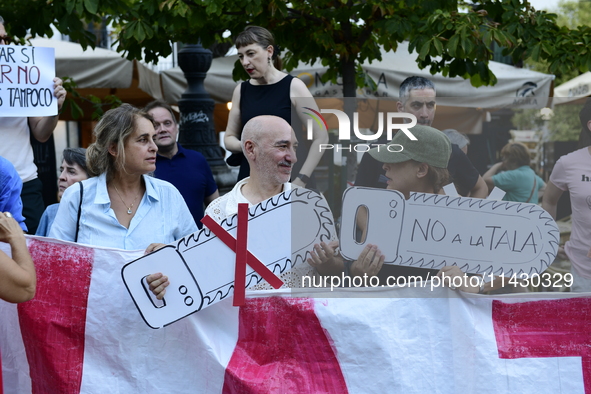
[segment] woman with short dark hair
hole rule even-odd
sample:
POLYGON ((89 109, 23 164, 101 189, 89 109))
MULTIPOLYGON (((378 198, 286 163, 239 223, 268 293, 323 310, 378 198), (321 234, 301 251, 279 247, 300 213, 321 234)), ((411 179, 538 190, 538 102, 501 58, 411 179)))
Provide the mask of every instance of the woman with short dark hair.
POLYGON ((240 165, 238 181, 247 177, 250 173, 247 160, 242 153, 240 141, 243 127, 252 118, 262 115, 272 115, 281 117, 291 125, 299 142, 299 148, 296 153, 299 159, 292 172, 292 181, 300 187, 314 187, 313 172, 322 157, 321 145, 328 142, 328 132, 313 124, 313 134, 311 142, 304 135, 302 124, 306 124, 308 117, 304 112, 309 112, 311 108, 317 111, 317 106, 309 90, 301 80, 281 71, 281 61, 278 55, 279 51, 272 34, 266 29, 258 26, 249 26, 237 36, 235 42, 241 64, 251 78, 235 87, 224 141, 226 149, 234 153, 228 160, 229 165, 240 165), (292 124, 292 113, 297 114, 293 119, 299 124, 292 124))

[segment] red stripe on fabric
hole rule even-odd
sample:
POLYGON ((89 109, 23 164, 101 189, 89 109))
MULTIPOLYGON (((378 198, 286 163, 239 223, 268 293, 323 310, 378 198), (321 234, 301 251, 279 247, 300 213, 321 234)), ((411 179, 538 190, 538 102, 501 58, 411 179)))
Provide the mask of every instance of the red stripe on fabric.
POLYGON ((35 299, 18 305, 19 320, 31 376, 33 394, 58 393, 79 393, 82 377, 87 302, 94 256, 92 248, 58 244, 32 240, 29 244, 29 250, 35 263, 37 275, 37 287, 35 299))
MULTIPOLYGON (((247 264, 251 267, 265 279, 270 285, 276 289, 280 288, 284 282, 271 271, 251 253, 247 251, 247 264)), ((233 251, 236 252, 236 240, 222 227, 209 216, 207 215, 200 221, 227 246, 233 251)))
POLYGON ((570 299, 539 301, 507 304, 497 300, 493 301, 492 310, 493 324, 500 358, 508 359, 548 357, 582 357, 582 364, 585 393, 591 394, 591 298, 571 298, 570 299))
POLYGON ((244 203, 238 204, 236 249, 235 272, 233 306, 243 306, 245 302, 245 287, 246 275, 247 253, 248 220, 248 204, 244 203))
POLYGON ((243 394, 284 393, 334 393, 342 394, 348 392, 345 381, 328 333, 323 329, 318 318, 315 314, 313 300, 307 299, 291 299, 275 297, 271 298, 246 299, 246 305, 239 310, 239 336, 234 352, 226 369, 223 390, 224 394, 238 393, 243 394))

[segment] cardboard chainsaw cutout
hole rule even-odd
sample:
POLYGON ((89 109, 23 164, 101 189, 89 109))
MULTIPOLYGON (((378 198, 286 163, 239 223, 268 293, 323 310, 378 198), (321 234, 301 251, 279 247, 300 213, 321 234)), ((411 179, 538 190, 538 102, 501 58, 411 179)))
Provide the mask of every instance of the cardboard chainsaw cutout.
MULTIPOLYGON (((233 295, 236 254, 205 226, 201 231, 189 235, 164 248, 126 264, 122 270, 122 276, 128 290, 146 323, 153 328, 160 328, 233 295), (160 271, 169 278, 169 284, 163 302, 156 300, 148 289, 144 277, 160 271)), ((302 188, 294 188, 249 208, 247 250, 277 276, 303 266, 308 267, 306 260, 316 243, 326 242, 335 237, 334 219, 325 199, 315 192, 302 188)), ((219 224, 235 239, 237 231, 237 215, 232 215, 219 224)), ((264 280, 260 274, 247 265, 245 287, 248 288, 264 280)))
POLYGON ((341 255, 355 261, 367 243, 376 244, 385 256, 385 264, 391 264, 436 269, 452 265, 458 265, 464 272, 478 274, 492 274, 509 277, 513 275, 541 273, 553 262, 557 252, 559 240, 559 231, 555 222, 549 214, 538 205, 533 204, 421 193, 412 193, 407 201, 399 191, 356 187, 345 190, 343 197, 343 215, 340 236, 341 255), (369 212, 366 219, 367 235, 363 241, 357 235, 356 213, 363 206, 369 212))

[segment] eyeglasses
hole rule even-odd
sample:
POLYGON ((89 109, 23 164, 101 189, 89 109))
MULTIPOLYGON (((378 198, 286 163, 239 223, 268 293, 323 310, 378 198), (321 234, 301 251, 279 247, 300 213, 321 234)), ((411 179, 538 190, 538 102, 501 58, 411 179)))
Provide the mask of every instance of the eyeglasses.
POLYGON ((7 35, 3 35, 5 36, 0 36, 0 42, 1 42, 5 45, 7 45, 11 43, 13 38, 7 35))

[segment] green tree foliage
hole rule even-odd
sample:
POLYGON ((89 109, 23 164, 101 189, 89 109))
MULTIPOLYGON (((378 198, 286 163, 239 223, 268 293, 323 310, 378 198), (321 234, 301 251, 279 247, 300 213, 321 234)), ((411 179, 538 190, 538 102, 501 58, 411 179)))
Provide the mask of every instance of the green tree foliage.
POLYGON ((591 2, 587 1, 571 0, 561 0, 559 3, 557 12, 557 24, 560 26, 564 26, 573 29, 577 28, 579 26, 588 26, 591 20, 591 2))
POLYGON ((516 110, 512 117, 511 121, 515 128, 519 130, 542 130, 545 123, 549 133, 547 139, 549 141, 577 141, 581 130, 581 126, 579 120, 579 112, 582 106, 573 104, 562 104, 554 106, 551 117, 545 122, 540 114, 540 109, 524 109, 516 110))
POLYGON ((548 123, 548 128, 550 131, 549 140, 554 141, 578 141, 581 128, 579 117, 579 114, 581 107, 580 105, 571 105, 565 104, 561 105, 555 106, 552 117, 548 123))
POLYGON ((91 119, 98 120, 103 115, 106 110, 120 106, 122 102, 116 95, 108 95, 102 98, 92 95, 84 96, 80 95, 76 89, 78 84, 70 77, 63 77, 63 87, 67 90, 68 94, 63 106, 62 111, 70 111, 70 114, 73 119, 77 119, 84 115, 84 112, 77 102, 85 102, 89 104, 92 109, 91 119))
POLYGON ((381 58, 380 46, 393 51, 401 41, 408 40, 410 49, 419 52, 418 64, 422 68, 428 67, 431 73, 441 72, 445 75, 468 77, 474 86, 493 84, 497 82, 487 65, 492 56, 491 45, 493 41, 516 61, 526 58, 548 62, 548 71, 554 73, 574 69, 585 72, 591 65, 591 29, 583 26, 573 30, 556 24, 556 15, 534 10, 528 3, 515 0, 483 0, 476 6, 451 0, 407 0, 403 1, 381 0, 293 0, 289 2, 274 0, 3 0, 0 4, 0 15, 4 16, 13 35, 24 36, 27 29, 34 35, 51 35, 50 24, 54 24, 58 30, 84 45, 94 46, 95 37, 83 29, 84 22, 98 22, 105 18, 120 31, 117 50, 132 58, 155 62, 159 57, 171 54, 171 42, 196 42, 199 37, 205 46, 225 40, 222 35, 227 29, 234 36, 250 23, 265 26, 274 33, 279 44, 288 50, 284 54, 286 70, 290 70, 300 61, 313 63, 318 60, 329 69, 324 78, 336 81, 338 75, 342 76, 345 96, 354 96, 356 87, 367 83, 361 71, 360 63, 381 58))
MULTIPOLYGON (((555 11, 557 15, 556 22, 558 26, 570 29, 576 29, 580 27, 584 30, 591 20, 591 1, 567 0, 561 0, 558 5, 555 11)), ((567 67, 553 71, 556 76, 555 85, 557 86, 570 80, 581 74, 584 70, 574 67, 567 67)), ((535 61, 529 58, 526 62, 526 66, 533 70, 546 73, 549 72, 549 61, 535 61)))

